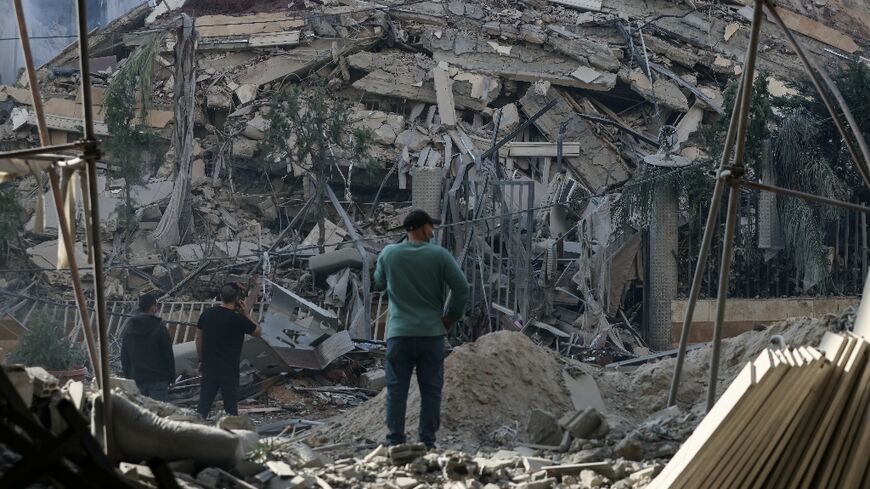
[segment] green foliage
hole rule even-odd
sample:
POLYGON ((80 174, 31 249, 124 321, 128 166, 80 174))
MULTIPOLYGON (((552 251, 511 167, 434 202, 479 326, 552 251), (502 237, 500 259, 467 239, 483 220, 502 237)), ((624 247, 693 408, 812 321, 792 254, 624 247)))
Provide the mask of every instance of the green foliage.
POLYGON ((0 186, 0 239, 7 240, 13 236, 20 223, 22 209, 18 201, 15 187, 10 183, 2 183, 0 186))
POLYGON ((24 364, 30 366, 39 366, 49 370, 66 370, 74 367, 83 366, 87 358, 86 351, 78 345, 71 344, 61 323, 51 318, 43 312, 39 312, 32 315, 28 323, 28 331, 21 337, 19 345, 10 355, 10 362, 24 364))
POLYGON ((286 161, 288 173, 292 173, 292 165, 297 165, 319 177, 327 174, 330 167, 342 156, 358 165, 367 166, 372 161, 368 154, 373 138, 371 131, 364 129, 353 129, 348 136, 347 129, 350 125, 350 108, 343 99, 330 93, 323 83, 313 83, 306 86, 291 86, 280 89, 272 97, 269 116, 270 125, 261 144, 261 152, 270 162, 286 161))
POLYGON ((111 137, 106 141, 105 146, 111 156, 113 164, 109 166, 109 175, 113 178, 122 178, 125 182, 125 206, 120 211, 121 221, 128 231, 134 230, 136 225, 131 196, 131 187, 144 185, 147 174, 145 160, 146 153, 152 156, 152 167, 159 152, 154 150, 159 139, 147 124, 154 78, 155 58, 163 36, 155 36, 152 40, 129 57, 112 80, 105 99, 106 114, 105 119, 111 137))

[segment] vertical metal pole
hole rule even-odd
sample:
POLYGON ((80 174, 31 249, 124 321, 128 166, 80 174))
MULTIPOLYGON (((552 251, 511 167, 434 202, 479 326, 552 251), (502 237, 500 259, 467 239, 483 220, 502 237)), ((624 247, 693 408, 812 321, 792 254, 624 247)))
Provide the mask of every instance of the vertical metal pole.
MULTIPOLYGON (((718 173, 716 181, 697 263, 682 328, 677 360, 668 398, 668 407, 675 404, 683 365, 685 360, 687 346, 692 320, 700 291, 703 276, 710 251, 712 239, 717 222, 725 183, 718 173)), ((756 0, 755 5, 749 43, 747 50, 746 61, 738 95, 735 101, 719 167, 720 174, 730 161, 735 140, 740 144, 744 137, 739 136, 739 119, 747 115, 743 108, 748 106, 748 100, 752 85, 757 48, 760 36, 761 19, 761 0, 756 0)), ((740 150, 740 160, 742 163, 742 150, 740 150)), ((714 350, 718 346, 714 344, 714 350)))
POLYGON ((709 381, 706 405, 706 411, 709 412, 715 403, 716 389, 718 377, 720 350, 725 309, 727 297, 732 257, 734 229, 735 229, 737 204, 739 200, 739 183, 729 183, 729 194, 723 248, 721 259, 717 297, 717 305, 713 336, 713 346, 711 356, 709 381))
POLYGON ((530 318, 530 302, 532 291, 532 268, 533 242, 532 237, 535 231, 535 193, 534 182, 527 182, 528 193, 527 198, 528 202, 527 243, 526 242, 527 250, 525 277, 526 285, 523 303, 524 318, 530 318))
POLYGON ((80 64, 80 73, 83 101, 83 124, 85 149, 84 158, 87 164, 89 182, 91 219, 91 243, 94 260, 95 305, 100 349, 101 373, 101 385, 103 405, 104 438, 106 455, 112 460, 113 452, 111 387, 109 376, 109 344, 107 330, 106 304, 101 236, 96 163, 98 156, 98 143, 95 139, 92 108, 92 98, 90 82, 89 55, 87 32, 86 0, 77 0, 77 15, 80 64))
MULTIPOLYGON (((725 307, 727 300, 729 275, 732 257, 733 243, 737 204, 739 200, 739 180, 742 176, 743 162, 746 146, 746 133, 748 124, 754 74, 761 20, 761 0, 757 0, 754 12, 750 44, 744 68, 745 72, 744 82, 741 86, 741 105, 738 117, 735 156, 732 173, 729 177, 735 178, 730 184, 728 210, 721 262, 717 300, 717 314, 715 319, 713 345, 706 409, 709 412, 715 402, 716 389, 718 380, 719 358, 724 317, 725 307)), ((725 176, 721 174, 717 176, 721 179, 725 176)))
MULTIPOLYGON (((100 385, 100 363, 97 356, 97 350, 90 324, 89 312, 81 283, 80 275, 75 253, 75 244, 64 212, 58 174, 54 167, 49 167, 47 171, 57 216, 59 234, 64 244, 66 252, 78 310, 82 321, 88 352, 94 374, 100 385)), ((14 4, 20 37, 34 110, 36 116, 41 146, 48 146, 50 142, 31 51, 29 41, 29 37, 24 16, 21 0, 14 0, 14 4)), ((43 192, 40 186, 39 192, 43 192)))

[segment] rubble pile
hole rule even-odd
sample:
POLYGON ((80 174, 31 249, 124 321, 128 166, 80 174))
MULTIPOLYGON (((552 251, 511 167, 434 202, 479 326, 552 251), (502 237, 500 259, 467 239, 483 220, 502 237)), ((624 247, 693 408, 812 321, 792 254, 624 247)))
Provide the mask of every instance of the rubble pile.
POLYGON ((588 463, 573 463, 550 458, 529 450, 468 453, 451 450, 426 453, 424 445, 380 446, 363 456, 346 457, 325 463, 322 457, 304 464, 292 466, 280 461, 265 462, 270 469, 256 478, 266 481, 265 488, 316 487, 354 488, 405 489, 436 487, 451 489, 468 488, 494 489, 503 488, 529 489, 559 487, 570 489, 612 488, 631 489, 645 487, 661 469, 661 464, 644 463, 618 459, 606 462, 588 463))
MULTIPOLYGON (((755 358, 774 341, 790 346, 817 346, 826 331, 841 331, 847 329, 854 321, 854 309, 839 315, 829 315, 820 319, 798 318, 781 321, 762 329, 747 332, 735 337, 723 339, 720 357, 719 382, 717 396, 723 392, 747 362, 755 358)), ((641 421, 666 407, 668 394, 673 375, 676 359, 668 358, 642 365, 630 372, 621 371, 617 368, 605 368, 594 373, 607 407, 633 424, 641 421)), ((709 373, 711 347, 688 351, 683 368, 677 400, 679 406, 690 411, 696 411, 705 404, 709 373)))
MULTIPOLYGON (((467 343, 454 349, 445 360, 441 432, 448 443, 492 445, 498 438, 499 429, 506 427, 515 431, 526 426, 531 410, 542 409, 561 414, 568 409, 570 401, 562 380, 560 363, 552 352, 536 345, 526 336, 518 332, 501 331, 482 336, 474 343, 467 343)), ((329 433, 337 439, 362 438, 380 442, 387 436, 384 426, 386 391, 382 391, 378 396, 341 416, 329 429, 329 433)), ((409 432, 414 432, 417 426, 420 402, 416 379, 411 380, 406 425, 409 432)))

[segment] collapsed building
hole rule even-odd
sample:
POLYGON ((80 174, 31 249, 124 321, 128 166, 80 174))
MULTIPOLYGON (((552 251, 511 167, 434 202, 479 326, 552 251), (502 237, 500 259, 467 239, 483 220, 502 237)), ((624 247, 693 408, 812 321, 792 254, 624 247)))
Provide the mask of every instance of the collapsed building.
MULTIPOLYGON (((161 291, 161 312, 175 344, 178 374, 190 378, 174 387, 175 401, 191 400, 196 388, 194 326, 220 285, 256 273, 265 276, 265 300, 256 311, 267 333, 245 345, 247 396, 258 396, 299 377, 360 377, 355 391, 320 385, 293 392, 326 397, 331 404, 356 405, 381 389, 377 350, 386 333, 387 297, 372 289, 369 277, 377 251, 401 236, 401 219, 412 206, 444 220, 435 240, 452 251, 472 284, 472 302, 456 344, 505 330, 521 332, 566 362, 629 369, 666 356, 679 336, 698 235, 673 176, 700 175, 712 168, 712 151, 704 134, 728 114, 727 85, 742 73, 753 2, 604 2, 591 0, 368 2, 214 2, 165 0, 154 6, 144 3, 90 34, 91 56, 115 60, 94 73, 95 134, 110 140, 110 86, 147 54, 153 80, 137 86, 137 128, 152 135, 147 149, 137 153, 141 166, 153 162, 140 183, 123 176, 111 147, 102 160, 99 186, 108 288, 109 335, 117 342, 138 294, 161 291), (346 139, 359 129, 371 138, 363 159, 336 148, 315 183, 310 166, 286 161, 272 143, 276 95, 297 86, 302 94, 317 82, 348 107, 346 139), (650 194, 649 218, 641 220, 623 205, 637 188, 650 194), (193 38, 195 50, 181 50, 193 38)), ((521 450, 488 460, 433 457, 407 473, 382 475, 385 465, 403 458, 381 449, 318 473, 300 474, 270 465, 275 487, 305 487, 315 481, 360 473, 413 486, 423 483, 412 471, 439 472, 454 482, 469 473, 541 488, 575 476, 591 487, 624 480, 642 487, 659 471, 639 461, 672 457, 679 446, 660 437, 637 441, 662 427, 688 422, 675 438, 683 441, 701 417, 696 398, 644 425, 651 411, 630 419, 631 429, 580 430, 594 415, 566 398, 559 382, 539 411, 489 427, 487 443, 523 440, 528 449, 572 453, 558 463, 521 450), (623 461, 600 465, 614 454, 623 461)), ((794 264, 786 245, 777 204, 765 194, 751 194, 739 211, 747 248, 732 280, 732 295, 744 299, 726 322, 726 337, 787 317, 840 314, 857 304, 867 270, 866 220, 861 212, 843 212, 824 238, 835 297, 820 297, 819 277, 794 264)), ((70 282, 57 251, 57 217, 39 207, 52 198, 35 176, 17 184, 28 233, 15 245, 29 260, 2 279, 4 341, 12 347, 35 317, 61 321, 72 342, 84 340, 83 326, 65 288, 70 282)), ((807 51, 825 64, 866 63, 870 12, 863 5, 833 1, 778 6, 807 51)), ((78 139, 82 104, 74 43, 38 70, 52 145, 78 139)), ((795 98, 802 67, 771 20, 766 22, 758 62, 770 95, 795 98)), ((35 144, 37 121, 24 78, 0 89, 0 142, 6 150, 35 144)), ((711 339, 712 306, 705 302, 695 312, 694 344, 711 339)), ((375 434, 352 426, 345 433, 377 442, 375 434)), ((702 297, 715 297, 715 276, 703 282, 702 297)), ((627 401, 602 395, 597 411, 627 401)), ((128 472, 146 481, 156 476, 134 466, 128 472)), ((312 421, 285 423, 279 427, 317 428, 312 421)), ((576 372, 565 388, 593 378, 576 372)), ((89 260, 83 246, 79 263, 89 260)))

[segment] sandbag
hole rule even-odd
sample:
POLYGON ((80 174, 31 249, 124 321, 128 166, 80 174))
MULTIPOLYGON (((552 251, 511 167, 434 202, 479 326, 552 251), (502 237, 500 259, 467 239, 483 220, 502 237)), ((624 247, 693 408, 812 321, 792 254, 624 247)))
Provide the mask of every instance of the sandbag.
MULTIPOLYGON (((168 462, 189 459, 199 466, 215 466, 229 469, 237 465, 244 458, 244 448, 242 438, 239 434, 213 427, 162 418, 153 413, 118 395, 113 395, 113 422, 116 457, 119 461, 137 463, 158 457, 168 462)), ((102 404, 97 400, 95 408, 102 404)))

